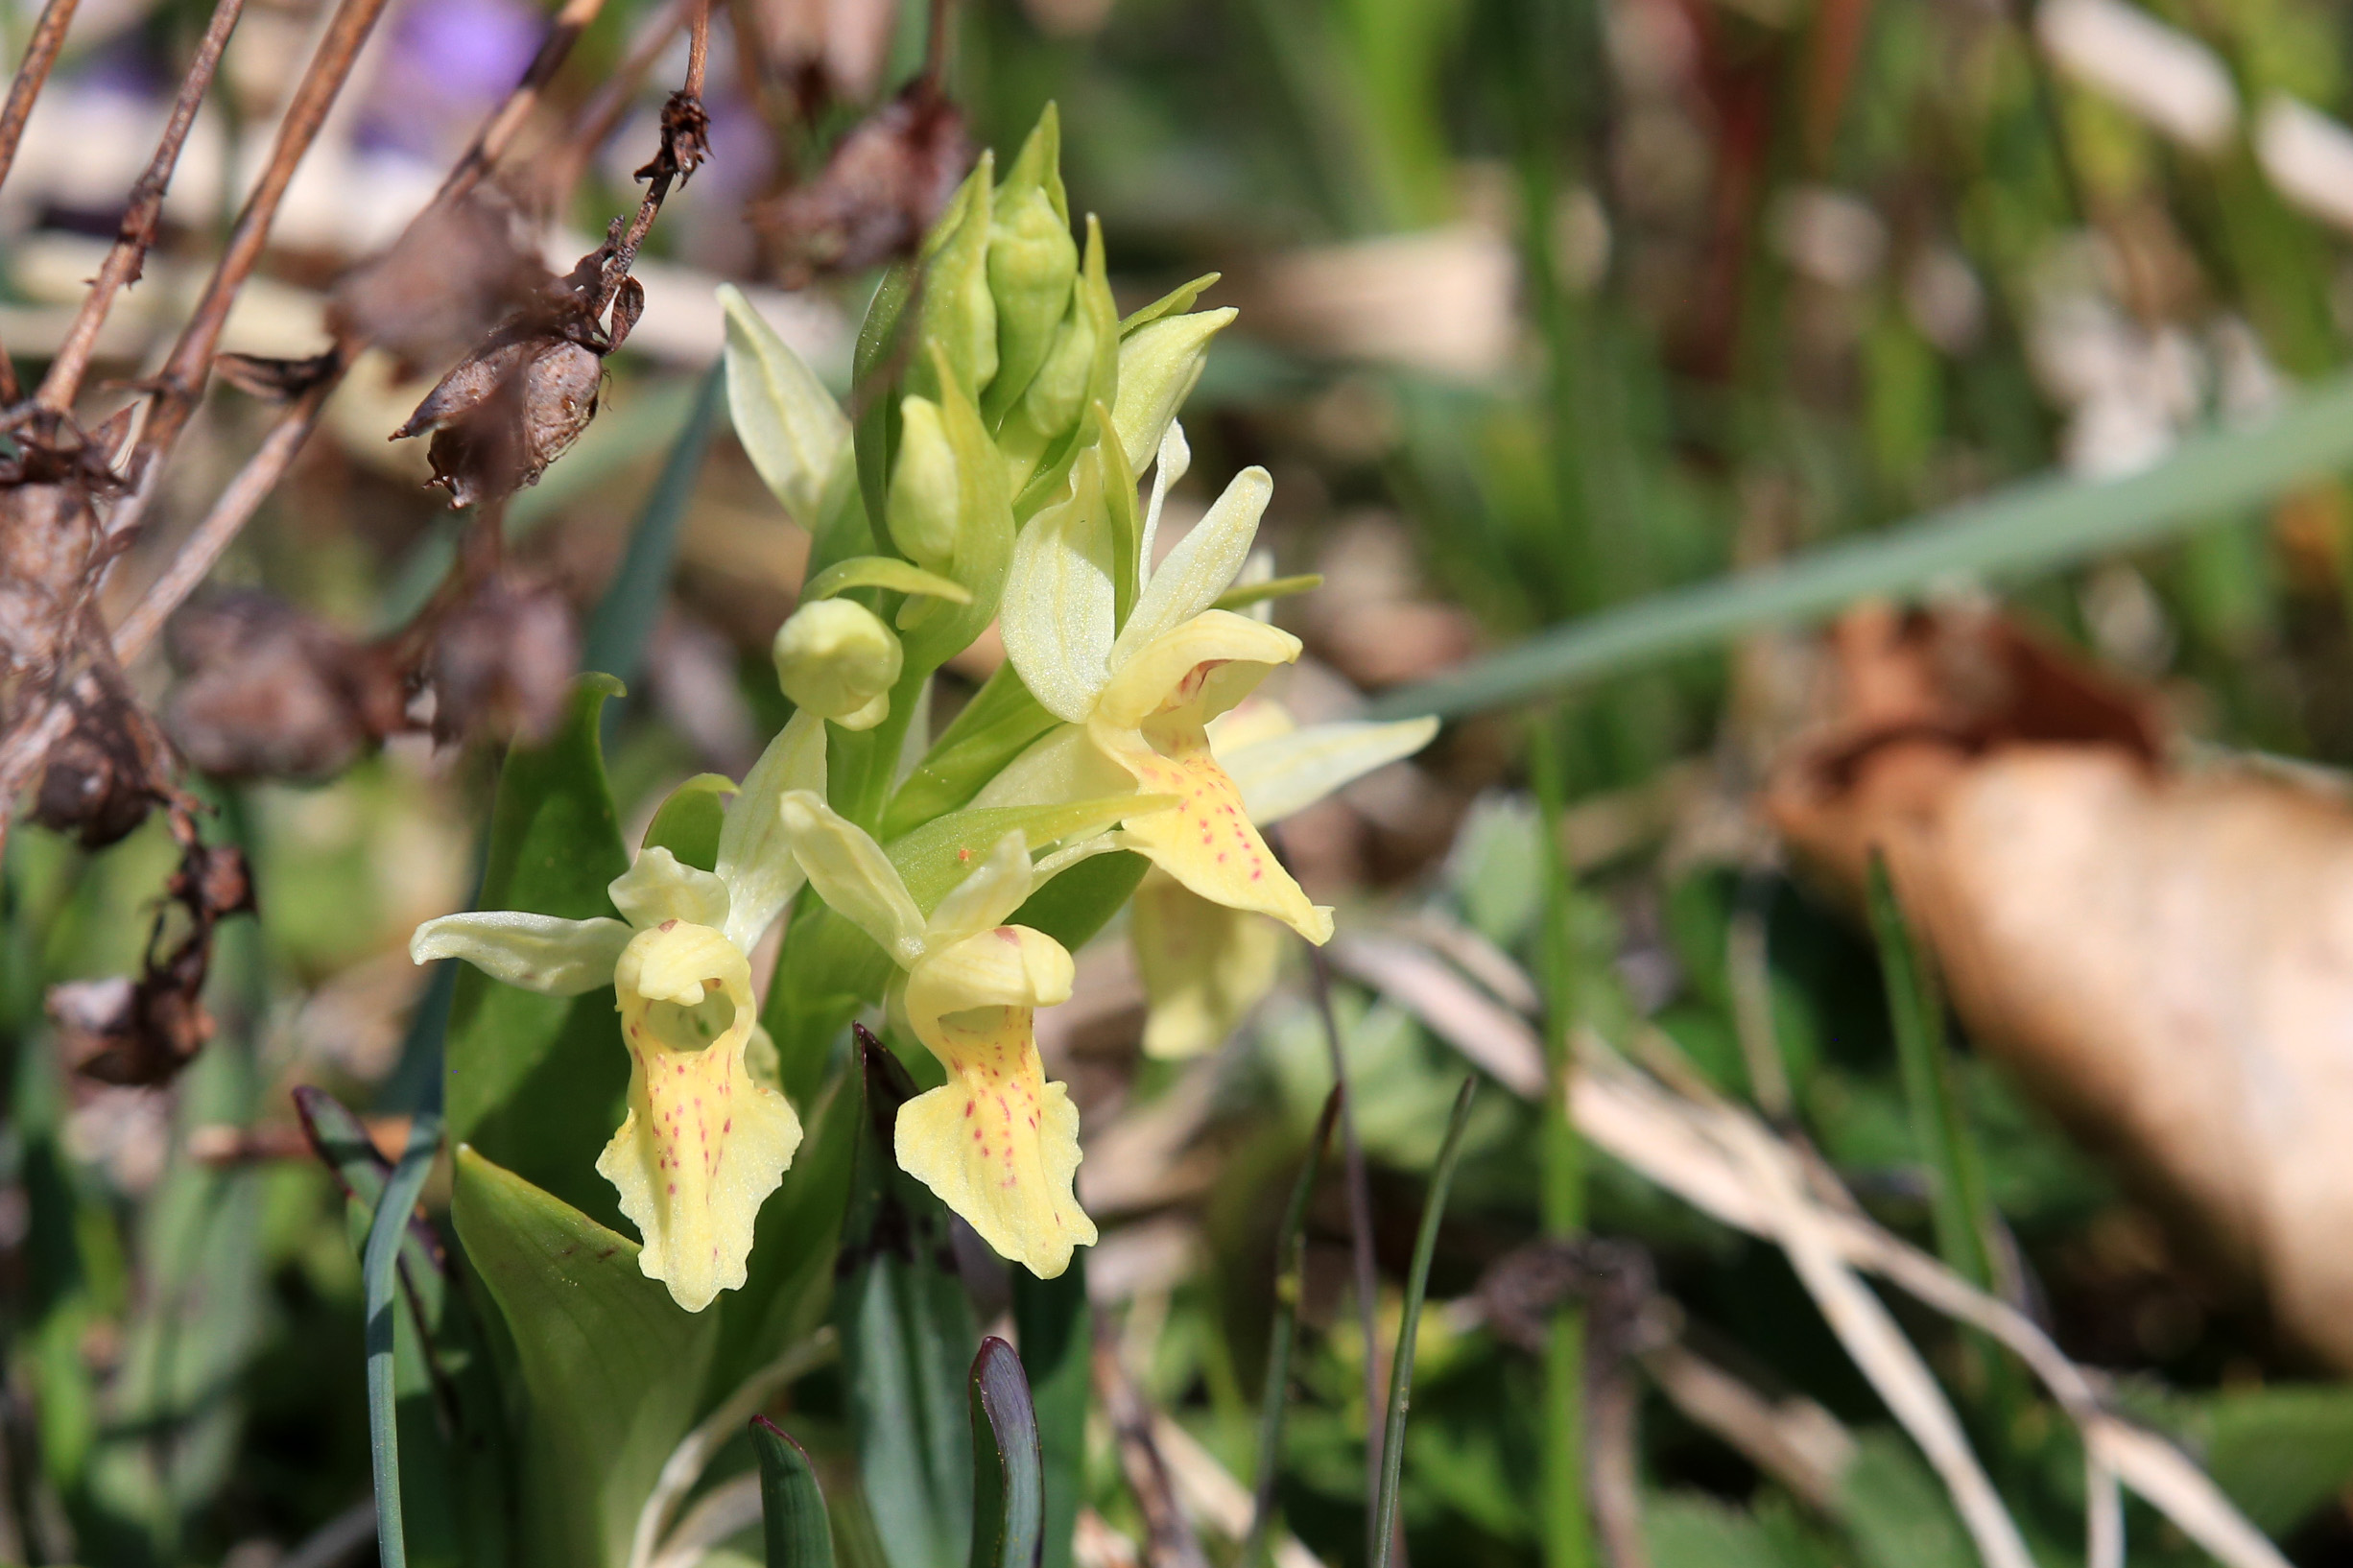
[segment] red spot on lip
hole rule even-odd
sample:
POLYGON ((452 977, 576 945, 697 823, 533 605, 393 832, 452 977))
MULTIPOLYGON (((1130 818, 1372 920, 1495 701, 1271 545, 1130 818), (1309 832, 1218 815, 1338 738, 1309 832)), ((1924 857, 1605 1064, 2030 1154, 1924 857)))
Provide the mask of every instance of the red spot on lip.
POLYGON ((957 859, 960 864, 968 863, 972 857, 972 851, 967 847, 960 847, 957 852, 957 859))

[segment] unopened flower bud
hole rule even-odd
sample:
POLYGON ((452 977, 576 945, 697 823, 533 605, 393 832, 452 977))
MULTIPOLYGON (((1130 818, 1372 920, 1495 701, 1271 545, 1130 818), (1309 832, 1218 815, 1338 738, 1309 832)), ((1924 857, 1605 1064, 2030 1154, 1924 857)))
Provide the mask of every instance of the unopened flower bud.
POLYGON ((1200 377, 1210 339, 1236 317, 1236 311, 1230 308, 1163 318, 1146 324, 1121 343, 1114 418, 1130 468, 1140 468, 1151 459, 1170 419, 1200 377))
POLYGON ((1042 186, 1031 185, 1021 190, 1001 192, 987 255, 987 273, 996 317, 998 372, 991 388, 993 407, 1007 407, 1023 392, 1055 344, 1056 329, 1062 319, 1079 264, 1079 250, 1065 221, 1042 186))
POLYGON ((873 727, 889 714, 889 694, 901 673, 902 652, 898 639, 874 613, 854 601, 836 598, 802 605, 786 622, 773 640, 772 654, 782 691, 799 707, 855 731, 873 727))
POLYGON ((909 558, 928 570, 945 573, 953 561, 961 511, 962 487, 956 457, 946 433, 939 405, 923 397, 903 398, 900 442, 886 506, 886 519, 892 540, 909 558))
MULTIPOLYGON (((959 199, 926 245, 917 342, 936 341, 944 349, 951 368, 976 396, 990 384, 998 370, 996 306, 989 288, 988 251, 992 226, 992 160, 984 154, 959 199)), ((927 355, 918 353, 909 369, 908 386, 928 395, 937 392, 936 374, 927 355)))
POLYGON ((1083 410, 1095 353, 1095 329, 1085 311, 1073 309, 1064 320, 1046 358, 1031 381, 1019 404, 1021 419, 1049 442, 1075 427, 1083 410))

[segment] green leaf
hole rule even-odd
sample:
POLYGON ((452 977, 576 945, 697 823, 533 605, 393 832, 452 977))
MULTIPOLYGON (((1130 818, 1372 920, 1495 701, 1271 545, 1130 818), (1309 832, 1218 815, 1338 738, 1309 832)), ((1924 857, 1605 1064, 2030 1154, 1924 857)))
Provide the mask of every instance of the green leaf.
POLYGON ((839 561, 810 579, 801 589, 800 602, 805 604, 836 596, 856 587, 880 587, 906 594, 925 595, 962 606, 972 602, 971 590, 953 581, 927 571, 896 557, 860 556, 839 561))
POLYGON ((1380 1485, 1374 1514, 1373 1568, 1387 1568, 1396 1537, 1396 1520, 1419 1318, 1426 1298, 1429 1272, 1450 1188, 1462 1152, 1463 1135, 1477 1092, 1478 1079, 1466 1077, 1458 1094, 1425 1203, 1407 1283, 1388 1397, 1380 1485))
POLYGON ((639 1511, 666 1460, 693 1424, 720 1325, 718 1313, 687 1314, 639 1268, 640 1246, 594 1222, 467 1147, 458 1148, 452 1213, 460 1239, 511 1333, 524 1394, 522 1414, 525 1562, 533 1568, 611 1568, 626 1561, 639 1511))
POLYGON ((831 1532, 824 1500, 807 1456, 794 1439, 765 1416, 755 1416, 750 1423, 751 1439, 760 1471, 767 1568, 831 1568, 834 1560, 831 1532))
POLYGON ((950 1248, 949 1214, 929 1190, 898 1169, 892 1148, 897 1108, 915 1092, 903 1067, 882 1044, 860 1028, 864 1122, 850 1205, 845 1217, 834 1311, 845 1365, 851 1428, 867 1495, 890 1568, 955 1568, 971 1538, 973 1469, 963 1387, 967 1352, 980 1339, 950 1248))
POLYGON ((582 640, 582 669, 607 672, 623 679, 633 678, 667 594, 683 520, 717 425, 725 366, 715 363, 701 381, 695 401, 640 511, 619 567, 590 619, 582 640))
POLYGON ((1009 662, 1000 665, 940 735, 912 773, 898 787, 884 817, 882 838, 895 840, 935 818, 964 805, 1010 761, 1060 722, 1039 704, 1009 662))
POLYGON ((949 813, 884 845, 918 908, 928 915, 1007 833, 1021 830, 1034 850, 1064 840, 1081 838, 1113 826, 1129 816, 1176 804, 1174 796, 1129 795, 1047 806, 977 808, 949 813))
POLYGON ((1062 1275, 1044 1281, 1025 1269, 1012 1270, 1012 1305, 1021 1361, 1033 1398, 1042 1476, 1042 1532, 1040 1568, 1073 1568, 1077 1514, 1084 1498, 1087 1412, 1091 1384, 1093 1319, 1085 1283, 1085 1249, 1079 1250, 1062 1275))
POLYGON ((1220 280, 1223 273, 1209 273, 1191 280, 1123 319, 1119 324, 1119 335, 1124 338, 1143 326, 1166 317, 1189 311, 1201 294, 1220 280))
POLYGON ((840 1037, 861 1009, 881 997, 894 970, 891 961, 871 938, 805 888, 798 894, 788 921, 761 1022, 778 1050, 783 1091, 797 1106, 809 1103, 824 1082, 840 1037))
POLYGON ((970 1425, 974 1451, 973 1506, 970 1568, 1034 1568, 1040 1562, 1043 1495, 1039 1433, 1030 1389, 1020 1359, 1007 1342, 993 1336, 984 1339, 969 1374, 970 1425))
POLYGON ((795 520, 811 527, 828 480, 848 449, 849 422, 815 372, 758 314, 736 286, 723 283, 716 292, 725 317, 725 367, 729 408, 738 440, 764 482, 795 520))
POLYGON ((380 1186, 363 1248, 367 1387, 379 1551, 383 1568, 407 1568, 406 1526, 397 1355, 400 1336, 398 1262, 406 1245, 414 1240, 411 1219, 440 1145, 441 1119, 436 1105, 415 1116, 401 1160, 380 1186))
POLYGON ((1810 1559, 1793 1560, 1759 1519, 1746 1510, 1699 1493, 1675 1492, 1645 1498, 1642 1518, 1643 1534, 1652 1568, 1805 1568, 1810 1559))
POLYGON ((1053 938, 1073 953, 1092 938, 1131 896, 1150 866, 1143 856, 1126 850, 1092 856, 1076 864, 1040 888, 1018 909, 1008 923, 1026 925, 1053 938))
POLYGON ((2170 1409, 2184 1413, 2176 1424, 2195 1451, 2201 1452, 2209 1474, 2256 1527, 2276 1536, 2290 1532, 2353 1480, 2353 1390, 2340 1385, 2273 1386, 2169 1402, 2170 1409))
MULTIPOLYGON (((471 1144, 486 1157, 602 1222, 619 1223, 614 1191, 594 1171, 595 1157, 621 1123, 628 1068, 609 987, 572 998, 548 997, 499 985, 466 965, 458 974, 447 1038, 447 1115, 452 1140, 471 1144)), ((614 915, 605 888, 629 867, 598 744, 601 705, 622 688, 610 676, 582 677, 563 724, 542 746, 514 748, 506 761, 494 806, 480 908, 521 910, 574 918, 614 915)))
POLYGON ((1854 1546, 1858 1561, 1866 1568, 1976 1568, 1980 1560, 1944 1490, 1907 1440, 1886 1428, 1859 1433, 1855 1457, 1842 1476, 1835 1509, 1854 1546))
POLYGON ((667 796, 647 827, 641 848, 666 847, 681 864, 706 870, 715 869, 720 836, 728 800, 737 793, 737 783, 723 773, 708 772, 687 778, 667 796))
POLYGON ((1863 598, 1913 594, 1956 578, 2021 579, 2235 519, 2246 509, 2353 463, 2353 375, 2325 383, 2267 421, 2193 437, 2156 464, 2122 478, 2091 481, 2045 477, 1777 563, 1655 595, 1564 625, 1429 682, 1392 691, 1371 704, 1367 717, 1451 716, 1514 703, 1563 686, 1588 682, 1670 656, 1723 644, 1754 630, 1819 620, 1863 598))

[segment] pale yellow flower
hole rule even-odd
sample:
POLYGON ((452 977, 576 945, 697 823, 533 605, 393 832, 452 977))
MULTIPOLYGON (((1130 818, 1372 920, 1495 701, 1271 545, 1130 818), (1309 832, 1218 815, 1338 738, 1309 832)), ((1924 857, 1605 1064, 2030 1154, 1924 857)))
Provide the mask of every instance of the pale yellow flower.
POLYGON ((1081 1159, 1078 1112, 1062 1083, 1047 1081, 1032 1030, 1034 1009, 1067 1000, 1073 976, 1070 955, 1049 936, 1004 922, 1072 850, 1034 867, 1023 833, 1011 832, 928 914, 919 908, 899 871, 870 836, 831 810, 816 792, 791 792, 779 803, 785 830, 813 888, 835 912, 866 931, 905 973, 895 1000, 911 1030, 947 1071, 948 1082, 903 1105, 893 1128, 895 1157, 1002 1255, 1049 1279, 1067 1270, 1075 1247, 1094 1243, 1097 1229, 1076 1201, 1072 1184, 1081 1159))
POLYGON ((463 959, 500 981, 549 995, 577 995, 611 983, 631 1064, 626 1118, 596 1162, 644 1241, 639 1267, 689 1312, 704 1309, 721 1291, 744 1285, 757 1210, 781 1180, 802 1136, 797 1116, 784 1095, 751 1075, 745 1058, 758 1030, 748 955, 804 880, 783 839, 776 803, 788 789, 824 787, 823 721, 796 716, 759 759, 725 816, 713 872, 683 865, 666 848, 649 847, 607 891, 622 917, 575 920, 513 911, 455 915, 424 923, 411 941, 414 962, 463 959))

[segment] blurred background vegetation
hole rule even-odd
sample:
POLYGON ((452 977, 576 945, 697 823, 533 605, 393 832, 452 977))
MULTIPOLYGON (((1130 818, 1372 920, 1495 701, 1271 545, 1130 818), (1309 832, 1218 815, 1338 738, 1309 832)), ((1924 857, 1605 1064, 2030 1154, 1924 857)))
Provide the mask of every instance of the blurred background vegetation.
MULTIPOLYGON (((2093 481, 2157 463, 2193 430, 2259 420, 2340 369, 2353 319, 2351 14, 2309 0, 967 0, 952 10, 947 90, 978 145, 1009 151, 1050 100, 1060 105, 1072 207, 1103 216, 1123 309, 1207 270, 1241 312, 1188 409, 1195 510, 1242 463, 1270 467, 1277 570, 1325 579, 1280 613, 1311 649, 1282 696, 1306 717, 1342 717, 1555 625, 1876 533, 2052 469, 2093 481)), ((412 927, 467 898, 497 750, 406 734, 297 780, 192 779, 254 867, 258 916, 223 925, 206 998, 218 1033, 169 1087, 106 1087, 67 1074, 43 1003, 50 986, 135 968, 175 851, 160 820, 101 852, 34 825, 9 835, 0 964, 7 1120, 0 1141, 0 1559, 318 1568, 371 1551, 360 1279, 342 1195, 296 1132, 287 1091, 310 1082, 394 1117, 414 1102, 412 927)), ((1818 672, 1810 633, 1765 627, 1543 692, 1543 727, 1509 710, 1461 714, 1431 751, 1286 824, 1284 853, 1362 932, 1462 935, 1553 981, 1576 1017, 1801 1132, 1882 1224, 1927 1243, 1938 1155, 1921 1143, 1868 925, 1793 868, 1753 804, 1818 672), (1555 962, 1544 948, 1548 833, 1575 876, 1555 962)), ((640 334, 610 364, 601 418, 508 516, 512 552, 589 626, 620 606, 652 621, 607 747, 625 827, 694 772, 741 772, 776 721, 766 641, 793 604, 807 545, 720 426, 698 468, 689 410, 721 339, 712 284, 736 278, 837 388, 872 273, 804 282, 746 207, 809 185, 841 137, 919 62, 926 14, 881 0, 731 0, 713 44, 713 156, 654 230, 640 334), (621 564, 640 522, 681 501, 673 546, 621 564)), ((1305 958, 1224 1052, 1198 1065, 1144 1061, 1133 967, 1115 939, 1081 956, 1079 995, 1040 1027, 1087 1120, 1081 1196, 1105 1227, 1090 1274, 1109 1338, 1145 1393, 1232 1475, 1251 1474, 1279 1208, 1332 1078, 1305 958)), ((2353 1395, 1962 1033, 1950 1062, 2016 1298, 2133 1411, 2181 1440, 2297 1563, 2353 1562, 2353 1395)), ((1596 1154, 1588 1220, 1676 1329, 1822 1444, 1812 1494, 1635 1372, 1643 1536, 1652 1563, 1925 1568, 1976 1560, 1947 1500, 1772 1247, 1714 1223, 1596 1154)), ((2269 500, 2177 520, 2177 535, 2007 584, 2008 612, 2144 693, 2191 742, 2341 767, 2353 759, 2353 511, 2342 485, 2296 472, 2269 500)), ((1429 1564, 1544 1561, 1538 1363, 1497 1324, 1492 1270, 1538 1230, 1534 1109, 1492 1088, 1480 1103, 1434 1271, 1402 1495, 1408 1547, 1429 1564)), ((308 352, 333 278, 394 233, 527 60, 543 18, 527 0, 400 0, 370 48, 225 344, 253 354, 308 352)), ((114 221, 204 12, 180 0, 89 0, 0 201, 0 343, 37 371, 114 221)), ((384 441, 424 384, 371 359, 217 575, 362 636, 402 624, 440 578, 457 537, 416 453, 384 441)), ((1378 948, 1342 946, 1332 985, 1370 1178, 1388 1325, 1472 1023, 1400 994, 1378 948)), ((168 203, 165 239, 101 351, 112 374, 136 376, 183 304, 322 12, 308 0, 254 0, 168 203)), ((1303 1334, 1279 1495, 1290 1527, 1327 1562, 1362 1561, 1367 1414, 1342 1184, 1328 1178, 1310 1210, 1303 1334)), ((2080 1445, 1999 1355, 1904 1308, 2038 1557, 2082 1562, 2080 1445)), ((269 419, 252 397, 213 397, 164 486, 161 537, 182 532, 269 419)), ((559 215, 583 235, 628 205, 672 61, 660 63, 559 215)), ((611 79, 656 8, 612 0, 549 94, 561 124, 611 79)), ((138 676, 189 752, 242 720, 202 700, 201 648, 138 676)), ((1105 1437, 1093 1464, 1094 1562, 1147 1533, 1105 1437)), ((840 1450, 840 1390, 820 1375, 795 1393, 795 1435, 840 1450)), ((2137 1505, 2127 1522, 2135 1562, 2203 1560, 2137 1505)), ((1986 602, 1967 577, 1884 584, 1945 606, 1986 602)), ((1005 1309, 1005 1283, 969 1258, 984 1320, 1005 1309)), ((20 54, 33 11, 0 16, 0 55, 20 54)))

